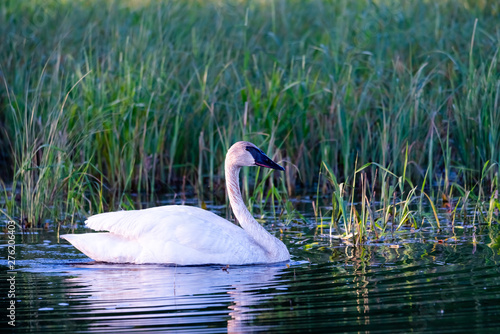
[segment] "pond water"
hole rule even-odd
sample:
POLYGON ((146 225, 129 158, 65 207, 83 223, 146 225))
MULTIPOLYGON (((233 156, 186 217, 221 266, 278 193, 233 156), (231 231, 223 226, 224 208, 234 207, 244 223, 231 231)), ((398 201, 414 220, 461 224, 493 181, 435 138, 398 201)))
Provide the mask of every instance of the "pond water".
MULTIPOLYGON (((95 263, 64 241, 58 239, 55 231, 40 230, 24 235, 16 234, 15 275, 7 272, 7 235, 2 235, 1 309, 5 311, 10 301, 7 297, 10 276, 15 276, 15 328, 17 332, 100 332, 104 331, 143 332, 159 331, 201 333, 240 332, 370 332, 374 333, 421 332, 496 332, 500 327, 500 242, 498 225, 478 227, 472 234, 471 228, 432 230, 405 231, 394 240, 354 248, 319 232, 312 223, 292 223, 285 227, 277 223, 267 223, 266 228, 273 233, 280 234, 292 253, 291 262, 268 265, 223 267, 219 266, 181 267, 158 265, 124 265, 95 263)), ((10 328, 7 317, 2 315, 1 328, 10 328)))

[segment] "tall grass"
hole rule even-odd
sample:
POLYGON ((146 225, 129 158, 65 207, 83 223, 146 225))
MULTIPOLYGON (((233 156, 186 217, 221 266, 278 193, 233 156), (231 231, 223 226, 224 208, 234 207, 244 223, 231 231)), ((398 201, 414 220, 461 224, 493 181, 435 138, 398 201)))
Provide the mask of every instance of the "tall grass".
POLYGON ((401 232, 415 231, 430 228, 436 232, 446 230, 455 236, 455 229, 463 229, 472 226, 475 232, 476 226, 489 226, 493 223, 500 224, 498 190, 498 175, 491 183, 484 178, 492 169, 499 168, 488 163, 483 167, 482 173, 483 177, 468 190, 458 184, 452 184, 449 193, 445 193, 446 186, 438 187, 437 193, 441 194, 441 198, 430 195, 421 187, 414 186, 410 180, 405 177, 406 169, 402 176, 398 176, 376 163, 367 164, 354 171, 350 183, 339 183, 330 166, 323 162, 318 183, 318 189, 326 180, 331 199, 331 207, 327 207, 328 211, 318 214, 332 217, 328 227, 322 221, 319 225, 321 235, 325 226, 329 229, 329 238, 340 238, 354 246, 358 246, 366 243, 398 240, 395 236, 401 232), (377 168, 376 172, 381 174, 381 187, 377 187, 376 177, 368 177, 369 171, 368 167, 373 166, 377 168), (428 205, 423 208, 421 200, 425 200, 428 205), (357 180, 362 184, 356 188, 357 180), (486 184, 490 185, 489 189, 484 189, 486 184))
MULTIPOLYGON (((0 5, 0 76, 3 84, 0 93, 1 123, 0 152, 4 183, 14 183, 8 211, 31 220, 41 219, 48 209, 73 202, 71 210, 99 211, 103 206, 103 192, 119 195, 132 191, 149 193, 176 190, 185 181, 209 193, 218 188, 225 152, 232 142, 246 138, 289 161, 285 188, 291 195, 298 184, 307 189, 313 186, 323 160, 341 182, 348 181, 356 167, 373 162, 392 173, 404 176, 414 184, 443 185, 458 184, 468 190, 480 181, 497 183, 500 137, 499 8, 495 1, 448 0, 436 3, 420 1, 244 1, 133 1, 5 0, 0 5), (485 175, 480 172, 488 160, 492 164, 485 175), (21 202, 14 200, 16 190, 21 193, 21 202)), ((394 191, 386 181, 385 171, 378 174, 382 193, 394 191)), ((361 219, 371 211, 365 206, 361 219)))

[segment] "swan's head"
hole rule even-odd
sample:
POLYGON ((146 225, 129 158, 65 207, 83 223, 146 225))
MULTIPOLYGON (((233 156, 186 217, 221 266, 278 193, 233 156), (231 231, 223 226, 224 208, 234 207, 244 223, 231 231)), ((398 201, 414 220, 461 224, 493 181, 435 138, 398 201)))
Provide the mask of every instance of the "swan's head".
POLYGON ((228 163, 239 167, 246 166, 258 166, 284 171, 285 169, 276 163, 272 160, 260 149, 252 143, 243 141, 241 141, 232 145, 228 152, 226 156, 226 166, 228 163))

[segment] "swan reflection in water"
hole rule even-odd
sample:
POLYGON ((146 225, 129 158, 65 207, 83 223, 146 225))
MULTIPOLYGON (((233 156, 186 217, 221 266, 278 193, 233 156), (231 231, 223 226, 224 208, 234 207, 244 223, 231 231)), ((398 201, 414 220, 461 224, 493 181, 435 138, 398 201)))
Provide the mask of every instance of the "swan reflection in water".
MULTIPOLYGON (((284 290, 288 289, 288 285, 279 276, 286 268, 286 264, 226 267, 216 266, 190 267, 170 267, 159 265, 140 266, 120 264, 113 265, 96 263, 75 265, 66 274, 72 275, 64 280, 71 287, 68 291, 68 297, 73 301, 79 301, 81 308, 86 310, 81 319, 71 319, 90 321, 89 328, 99 330, 105 328, 112 330, 139 328, 161 328, 173 330, 178 329, 223 327, 226 322, 228 332, 239 332, 252 323, 260 303, 265 302, 267 306, 275 294, 275 289, 284 290), (90 318, 88 312, 94 314, 90 318)), ((258 330, 267 330, 260 326, 258 330)))

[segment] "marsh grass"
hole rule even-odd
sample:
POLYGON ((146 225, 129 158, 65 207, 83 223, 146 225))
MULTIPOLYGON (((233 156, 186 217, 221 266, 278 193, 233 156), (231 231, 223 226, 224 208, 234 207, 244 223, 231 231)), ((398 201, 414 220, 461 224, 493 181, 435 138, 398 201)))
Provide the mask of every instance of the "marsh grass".
MULTIPOLYGON (((274 200, 281 202, 301 189, 315 187, 320 169, 329 177, 334 197, 333 225, 344 221, 346 230, 361 242, 371 233, 386 234, 403 224, 421 224, 408 207, 416 203, 422 207, 426 201, 436 204, 440 195, 461 196, 454 212, 465 215, 471 203, 481 210, 489 202, 488 217, 496 216, 488 190, 497 192, 500 137, 499 8, 495 1, 448 0, 436 3, 417 1, 236 1, 113 1, 23 1, 7 0, 0 3, 0 75, 3 84, 0 91, 2 179, 12 190, 4 190, 5 213, 21 221, 38 222, 66 211, 71 216, 134 205, 127 195, 131 192, 145 193, 153 202, 155 192, 179 192, 188 183, 203 197, 220 189, 224 155, 231 143, 245 138, 288 161, 285 180, 264 185, 269 176, 260 172, 251 193, 254 171, 246 171, 243 190, 254 204, 274 200), (361 189, 361 207, 356 210, 354 189, 361 189), (400 221, 390 227, 388 221, 400 221)), ((438 216, 432 224, 443 225, 443 219, 438 216)))
MULTIPOLYGON (((397 176, 387 169, 382 167, 376 163, 369 163, 356 170, 351 178, 351 183, 339 183, 331 168, 324 161, 319 176, 318 190, 323 185, 322 180, 327 182, 327 192, 332 193, 331 206, 326 208, 325 213, 320 210, 319 216, 330 216, 331 220, 329 226, 321 224, 317 226, 323 235, 323 227, 328 227, 329 231, 329 238, 343 239, 347 243, 357 246, 368 243, 389 241, 393 242, 399 232, 415 231, 425 228, 430 228, 436 232, 448 230, 455 234, 454 230, 473 226, 475 231, 475 226, 489 226, 500 223, 498 189, 498 175, 494 176, 493 182, 488 181, 485 176, 499 167, 486 163, 482 170, 482 178, 469 190, 457 184, 452 184, 448 193, 444 192, 447 186, 436 190, 437 196, 429 195, 423 186, 419 188, 413 185, 411 181, 405 177, 405 169, 402 176, 397 176), (382 175, 381 188, 376 187, 377 174, 382 175), (376 167, 374 177, 368 177, 370 167, 376 167), (356 179, 360 182, 362 186, 356 187, 356 179), (485 185, 490 185, 489 189, 485 191, 485 185), (426 203, 422 204, 423 199, 426 203)), ((318 206, 316 201, 315 210, 318 206)))
POLYGON ((13 151, 19 153, 13 156, 14 174, 12 180, 10 192, 4 190, 5 209, 4 213, 10 220, 12 215, 17 215, 17 220, 26 228, 42 227, 44 223, 42 219, 48 212, 55 221, 59 222, 69 219, 72 223, 74 218, 86 212, 81 210, 86 207, 97 211, 102 204, 102 196, 99 196, 100 184, 88 171, 92 167, 90 161, 83 161, 77 165, 73 161, 71 155, 77 153, 77 148, 85 138, 85 133, 76 134, 68 133, 68 116, 63 111, 71 92, 83 78, 66 88, 65 95, 50 97, 53 110, 47 114, 48 119, 44 120, 37 116, 38 109, 51 107, 43 104, 43 84, 40 80, 35 90, 28 93, 21 101, 8 94, 10 109, 10 116, 15 120, 11 123, 17 134, 10 143, 13 151))

